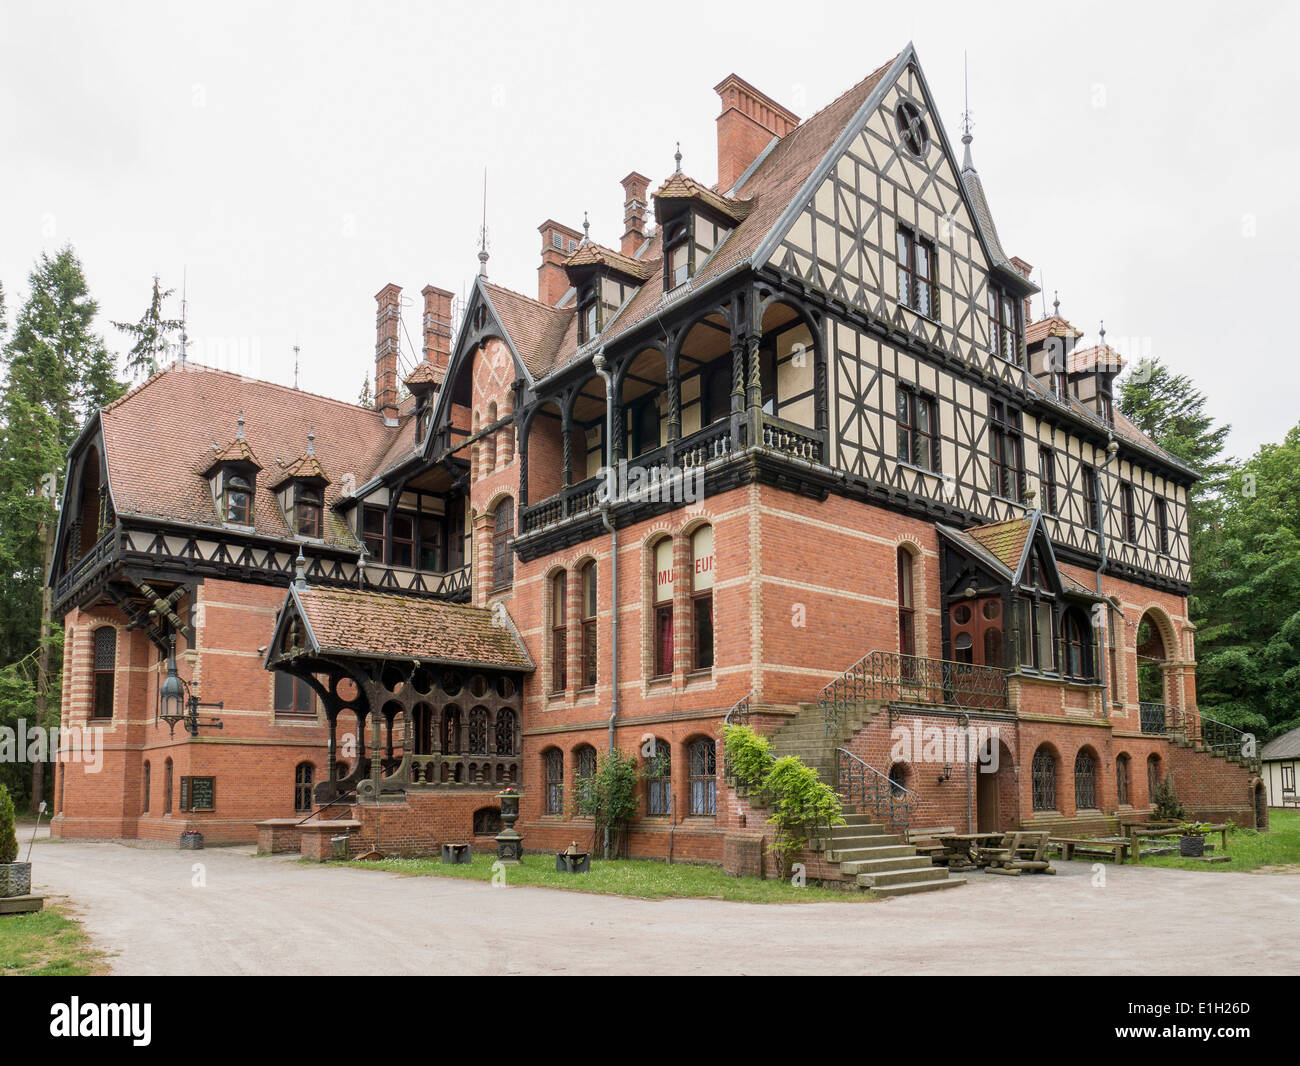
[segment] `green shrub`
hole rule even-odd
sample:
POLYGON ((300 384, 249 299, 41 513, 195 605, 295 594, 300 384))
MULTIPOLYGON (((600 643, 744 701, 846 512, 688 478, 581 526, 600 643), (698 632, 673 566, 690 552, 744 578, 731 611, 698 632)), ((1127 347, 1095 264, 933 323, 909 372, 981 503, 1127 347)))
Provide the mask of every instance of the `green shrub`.
POLYGON ((1183 821, 1186 817, 1185 808, 1178 799, 1174 790, 1172 779, 1168 777, 1164 780, 1159 782, 1152 797, 1153 804, 1152 819, 1156 821, 1183 821))
POLYGON ((15 832, 15 816, 14 807, 8 790, 4 785, 0 785, 0 864, 9 864, 17 861, 18 853, 18 844, 15 832))
POLYGON ((757 733, 750 726, 724 726, 723 735, 727 771, 739 785, 753 789, 762 786, 772 767, 773 759, 767 737, 757 733))
POLYGON ((809 836, 816 830, 843 823, 842 806, 838 795, 822 781, 813 769, 794 756, 786 756, 772 762, 763 783, 763 791, 773 798, 773 814, 767 821, 777 828, 771 851, 777 862, 779 875, 784 879, 791 856, 806 844, 809 836))
POLYGON ((636 756, 624 754, 621 750, 616 749, 608 754, 598 753, 596 771, 590 776, 577 779, 574 786, 572 806, 574 815, 593 818, 595 825, 594 849, 597 841, 603 840, 606 828, 609 829, 610 845, 605 854, 605 858, 617 857, 621 852, 628 824, 638 812, 638 786, 642 776, 636 756))

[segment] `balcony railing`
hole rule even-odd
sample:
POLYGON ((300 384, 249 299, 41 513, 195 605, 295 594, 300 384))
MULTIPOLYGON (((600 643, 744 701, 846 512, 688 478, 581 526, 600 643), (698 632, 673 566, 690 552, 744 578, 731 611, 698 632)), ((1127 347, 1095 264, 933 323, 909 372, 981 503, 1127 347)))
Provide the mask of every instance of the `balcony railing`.
POLYGON ((828 735, 834 735, 851 707, 872 699, 986 709, 1009 709, 1007 671, 1002 669, 874 650, 822 689, 818 700, 822 706, 828 735))
POLYGON ((466 565, 447 571, 426 571, 403 567, 386 566, 372 563, 366 569, 366 587, 380 591, 422 593, 449 598, 469 591, 471 587, 471 567, 466 565))
POLYGON ((508 784, 519 784, 521 758, 516 756, 477 754, 436 754, 432 755, 413 755, 410 759, 409 786, 414 787, 496 787, 508 784))
POLYGON ((892 828, 901 832, 905 841, 912 816, 919 807, 919 797, 900 783, 894 781, 844 748, 837 748, 837 790, 843 803, 855 806, 860 812, 869 807, 871 812, 892 828))
POLYGON ((60 577, 55 586, 54 597, 56 604, 61 602, 79 585, 100 569, 110 565, 116 560, 118 553, 117 529, 111 529, 106 533, 60 577))
MULTIPOLYGON (((721 419, 687 436, 626 460, 616 492, 619 499, 633 501, 671 498, 674 477, 730 457, 745 447, 748 439, 756 436, 761 447, 804 462, 821 462, 825 453, 825 435, 821 432, 756 411, 757 433, 753 423, 739 422, 739 439, 732 418, 721 419)), ((545 499, 520 508, 520 534, 525 535, 591 510, 599 504, 603 478, 596 476, 569 487, 545 499)))
POLYGON ((1169 712, 1163 703, 1143 701, 1139 703, 1139 727, 1141 733, 1156 735, 1163 735, 1167 733, 1169 728, 1169 712))

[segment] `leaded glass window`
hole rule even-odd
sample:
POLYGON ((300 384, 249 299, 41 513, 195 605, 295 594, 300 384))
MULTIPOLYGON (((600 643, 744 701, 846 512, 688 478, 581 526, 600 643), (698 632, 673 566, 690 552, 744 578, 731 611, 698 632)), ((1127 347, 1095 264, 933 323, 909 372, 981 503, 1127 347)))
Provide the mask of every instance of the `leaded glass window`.
POLYGON ((1040 747, 1033 757, 1031 766, 1032 782, 1032 807, 1034 811, 1048 811, 1056 809, 1056 769, 1055 760, 1049 749, 1040 747))
POLYGON ((1075 809, 1097 809, 1096 757, 1089 751, 1084 748, 1077 753, 1074 768, 1075 790, 1075 809))
POLYGON ((689 813, 693 816, 712 816, 716 814, 716 743, 710 738, 699 738, 691 743, 689 749, 689 786, 690 800, 689 813))

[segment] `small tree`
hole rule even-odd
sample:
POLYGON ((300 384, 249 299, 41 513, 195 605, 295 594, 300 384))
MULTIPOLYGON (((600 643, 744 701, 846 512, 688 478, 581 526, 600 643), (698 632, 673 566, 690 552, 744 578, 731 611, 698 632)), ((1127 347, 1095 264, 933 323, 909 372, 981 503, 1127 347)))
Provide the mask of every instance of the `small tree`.
POLYGON ((626 755, 617 748, 608 754, 598 754, 596 771, 590 776, 579 778, 575 784, 573 802, 574 813, 579 816, 591 817, 594 822, 594 836, 597 841, 609 831, 604 856, 607 860, 620 854, 626 837, 626 828, 637 812, 637 789, 642 776, 635 755, 626 755))
POLYGON ((770 850, 777 863, 780 878, 785 878, 790 860, 816 829, 843 823, 842 807, 839 797, 821 780, 813 769, 794 756, 784 756, 773 763, 763 783, 763 790, 773 797, 774 811, 768 822, 776 827, 776 833, 770 850))
POLYGON ((0 864, 9 864, 17 861, 18 853, 18 844, 15 832, 15 816, 14 807, 7 788, 0 784, 0 864))
POLYGON ((1186 813, 1184 807, 1176 796, 1171 778, 1166 776, 1166 779, 1158 783, 1152 797, 1153 804, 1152 819, 1158 821, 1181 821, 1185 819, 1186 813))

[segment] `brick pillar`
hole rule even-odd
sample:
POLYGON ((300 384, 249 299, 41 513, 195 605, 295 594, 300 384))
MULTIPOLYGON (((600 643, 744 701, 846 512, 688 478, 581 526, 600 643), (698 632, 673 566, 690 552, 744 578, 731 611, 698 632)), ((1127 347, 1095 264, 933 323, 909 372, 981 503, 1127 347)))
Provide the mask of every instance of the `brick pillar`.
POLYGON ((375 356, 375 407, 387 418, 397 418, 397 373, 398 339, 400 320, 400 286, 390 283, 376 294, 377 310, 377 338, 375 356))
POLYGON ((438 380, 440 385, 449 365, 451 353, 452 330, 451 326, 452 314, 451 308, 453 296, 451 292, 427 284, 422 291, 424 302, 423 329, 424 333, 424 359, 438 370, 438 380))
POLYGON ((478 606, 485 606, 491 590, 493 565, 492 552, 492 539, 494 524, 493 514, 481 513, 474 516, 472 525, 474 552, 473 574, 474 604, 478 606))

